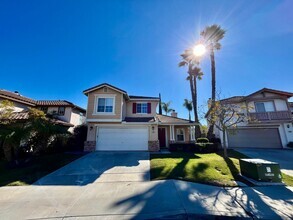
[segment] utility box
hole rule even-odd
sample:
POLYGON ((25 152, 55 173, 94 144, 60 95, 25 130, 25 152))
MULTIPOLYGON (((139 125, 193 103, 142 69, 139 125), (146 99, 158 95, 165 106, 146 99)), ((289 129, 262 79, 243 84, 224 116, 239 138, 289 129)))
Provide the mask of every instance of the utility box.
POLYGON ((265 182, 273 182, 280 183, 282 182, 282 178, 279 164, 277 163, 264 160, 260 159, 240 159, 240 167, 241 173, 242 175, 253 179, 258 181, 265 182))

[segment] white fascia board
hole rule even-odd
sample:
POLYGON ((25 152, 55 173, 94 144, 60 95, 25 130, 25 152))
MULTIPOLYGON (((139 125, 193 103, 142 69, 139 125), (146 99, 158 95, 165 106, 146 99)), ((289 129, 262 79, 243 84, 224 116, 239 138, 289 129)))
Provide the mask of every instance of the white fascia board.
POLYGON ((87 119, 86 122, 121 122, 121 119, 87 119))

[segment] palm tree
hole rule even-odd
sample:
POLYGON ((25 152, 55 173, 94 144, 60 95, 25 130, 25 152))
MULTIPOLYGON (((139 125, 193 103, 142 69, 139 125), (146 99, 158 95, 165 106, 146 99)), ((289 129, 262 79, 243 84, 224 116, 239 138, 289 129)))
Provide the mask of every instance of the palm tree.
POLYGON ((189 80, 192 100, 194 113, 194 120, 197 124, 198 123, 195 127, 195 134, 196 138, 201 137, 201 133, 199 123, 197 105, 197 79, 201 79, 203 75, 203 73, 200 68, 196 66, 197 64, 198 66, 199 62, 193 54, 193 51, 190 49, 184 52, 181 56, 184 59, 179 63, 179 67, 186 66, 188 66, 188 75, 187 80, 189 80))
MULTIPOLYGON (((212 82, 212 93, 211 104, 210 108, 213 108, 215 104, 216 94, 216 78, 215 57, 214 52, 215 50, 219 50, 221 49, 221 45, 219 41, 224 38, 225 34, 226 31, 221 28, 221 26, 214 24, 215 25, 208 26, 200 33, 203 43, 209 51, 210 53, 211 68, 212 82)), ((207 135, 210 139, 211 138, 213 133, 214 124, 210 124, 207 135)))
POLYGON ((190 112, 191 112, 193 108, 192 103, 192 101, 187 100, 189 99, 184 99, 184 101, 183 106, 188 110, 189 114, 189 121, 191 121, 191 116, 190 112))
POLYGON ((165 115, 169 115, 167 114, 171 112, 174 110, 170 108, 171 102, 171 101, 167 102, 163 102, 161 103, 163 111, 165 112, 165 115))

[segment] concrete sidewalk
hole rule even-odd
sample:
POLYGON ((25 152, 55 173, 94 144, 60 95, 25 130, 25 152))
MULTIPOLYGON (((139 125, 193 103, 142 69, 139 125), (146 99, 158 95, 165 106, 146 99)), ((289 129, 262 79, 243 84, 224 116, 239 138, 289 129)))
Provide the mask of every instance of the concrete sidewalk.
POLYGON ((206 185, 175 180, 168 180, 164 181, 140 182, 96 182, 83 186, 36 186, 14 187, 4 187, 0 188, 0 219, 28 219, 51 218, 71 218, 76 219, 80 218, 93 219, 137 219, 170 217, 205 216, 233 216, 247 218, 253 217, 270 219, 287 218, 293 217, 293 196, 292 189, 284 187, 262 187, 252 188, 248 187, 240 188, 225 188, 206 185))

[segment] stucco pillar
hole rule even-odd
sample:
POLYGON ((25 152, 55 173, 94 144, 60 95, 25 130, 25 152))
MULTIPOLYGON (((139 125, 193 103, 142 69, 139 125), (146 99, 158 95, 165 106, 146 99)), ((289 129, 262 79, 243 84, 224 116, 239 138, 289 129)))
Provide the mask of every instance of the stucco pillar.
POLYGON ((195 131, 194 126, 190 126, 190 133, 191 141, 195 141, 195 131))
POLYGON ((171 140, 174 141, 175 141, 175 134, 174 129, 174 125, 171 125, 172 134, 171 137, 172 137, 171 140))

